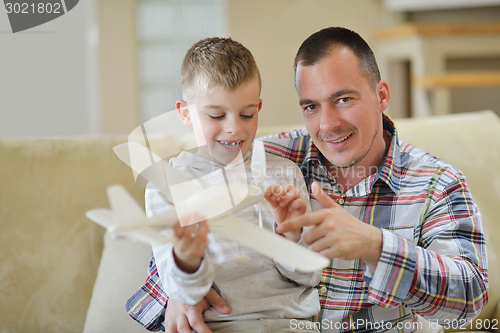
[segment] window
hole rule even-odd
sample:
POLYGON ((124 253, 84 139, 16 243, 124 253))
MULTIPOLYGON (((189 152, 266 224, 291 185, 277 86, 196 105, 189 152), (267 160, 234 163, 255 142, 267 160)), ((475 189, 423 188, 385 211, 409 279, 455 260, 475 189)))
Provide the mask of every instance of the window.
MULTIPOLYGON (((140 92, 141 122, 149 120, 164 113, 175 109, 175 101, 182 98, 180 83, 180 69, 184 55, 191 45, 203 38, 217 36, 226 36, 226 5, 224 0, 139 0, 137 4, 137 15, 138 61, 140 92)), ((173 131, 173 134, 182 134, 182 129, 176 128, 162 130, 173 131), (179 130, 181 133, 174 133, 179 130)))

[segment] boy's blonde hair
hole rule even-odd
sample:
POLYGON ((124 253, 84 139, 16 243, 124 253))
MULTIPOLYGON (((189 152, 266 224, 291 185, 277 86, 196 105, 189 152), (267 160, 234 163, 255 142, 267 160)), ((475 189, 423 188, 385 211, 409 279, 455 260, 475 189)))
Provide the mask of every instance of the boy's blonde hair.
POLYGON ((204 39, 194 44, 186 53, 181 69, 181 83, 183 98, 185 101, 192 102, 194 98, 198 97, 206 93, 210 88, 220 88, 231 91, 235 89, 243 83, 255 78, 258 78, 259 90, 259 94, 261 89, 261 79, 259 71, 254 58, 250 51, 240 43, 228 38, 213 37, 204 39))

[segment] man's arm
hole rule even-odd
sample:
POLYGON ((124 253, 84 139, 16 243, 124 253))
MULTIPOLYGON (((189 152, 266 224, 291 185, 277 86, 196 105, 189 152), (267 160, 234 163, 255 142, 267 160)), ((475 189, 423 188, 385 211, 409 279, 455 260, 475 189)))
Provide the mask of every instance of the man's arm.
MULTIPOLYGON (((384 231, 384 237, 388 238, 387 247, 385 240, 381 262, 387 262, 394 272, 406 270, 387 258, 408 258, 408 262, 416 267, 407 270, 410 281, 407 288, 403 282, 401 288, 394 283, 394 299, 413 309, 427 319, 443 319, 465 321, 474 318, 488 302, 488 281, 486 245, 482 229, 481 216, 478 208, 473 202, 468 188, 463 179, 459 179, 442 189, 437 189, 430 194, 429 207, 424 217, 419 240, 417 245, 400 236, 384 231)), ((390 304, 388 288, 389 279, 382 275, 382 266, 379 272, 375 271, 372 281, 370 295, 372 301, 378 300, 386 306, 390 304)))
POLYGON ((460 180, 439 192, 434 192, 430 207, 423 219, 421 237, 417 244, 390 231, 369 226, 353 217, 323 193, 317 184, 312 189, 318 191, 315 196, 325 209, 286 222, 279 226, 278 231, 284 232, 310 225, 316 226, 311 230, 303 233, 303 240, 310 244, 312 249, 331 258, 340 258, 345 260, 362 259, 370 269, 365 272, 365 277, 369 283, 369 299, 372 303, 385 307, 393 307, 404 304, 428 319, 467 320, 477 315, 487 302, 487 264, 485 242, 482 231, 480 212, 473 203, 466 184, 460 180), (374 230, 379 229, 379 238, 374 230))

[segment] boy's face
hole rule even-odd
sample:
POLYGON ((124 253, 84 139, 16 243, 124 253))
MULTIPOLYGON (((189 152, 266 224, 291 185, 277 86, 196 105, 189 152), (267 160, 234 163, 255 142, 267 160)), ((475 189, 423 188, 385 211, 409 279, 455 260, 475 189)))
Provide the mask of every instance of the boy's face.
POLYGON ((257 78, 243 83, 233 91, 224 90, 219 88, 215 88, 196 98, 191 102, 196 107, 190 106, 184 101, 178 101, 176 106, 183 122, 187 126, 193 126, 197 142, 199 146, 198 155, 225 165, 231 163, 239 156, 245 154, 252 145, 258 125, 258 113, 261 109, 262 103, 257 78))

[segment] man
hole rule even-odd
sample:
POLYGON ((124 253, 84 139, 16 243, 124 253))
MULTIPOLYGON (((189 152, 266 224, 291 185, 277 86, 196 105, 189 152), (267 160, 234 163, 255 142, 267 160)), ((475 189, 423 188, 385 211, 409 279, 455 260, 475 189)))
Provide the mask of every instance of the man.
MULTIPOLYGON (((399 141, 392 121, 383 114, 389 102, 389 89, 387 83, 381 79, 372 50, 360 36, 344 28, 326 28, 310 36, 300 47, 295 60, 295 83, 306 129, 283 134, 265 141, 267 150, 290 159, 299 165, 312 195, 311 205, 313 212, 291 220, 279 226, 277 231, 282 233, 308 226, 315 226, 302 234, 302 238, 314 250, 332 259, 330 266, 324 270, 322 280, 318 286, 322 307, 317 319, 323 332, 376 331, 413 331, 418 328, 415 315, 419 314, 430 320, 446 320, 460 325, 476 316, 487 302, 487 260, 480 213, 473 201, 463 175, 452 166, 410 145, 399 141)), ((190 307, 171 302, 167 307, 165 324, 167 332, 185 332, 188 324, 199 332, 207 332, 201 318, 201 310, 206 304, 190 307)), ((212 291, 208 297, 219 312, 231 311, 212 291)))

